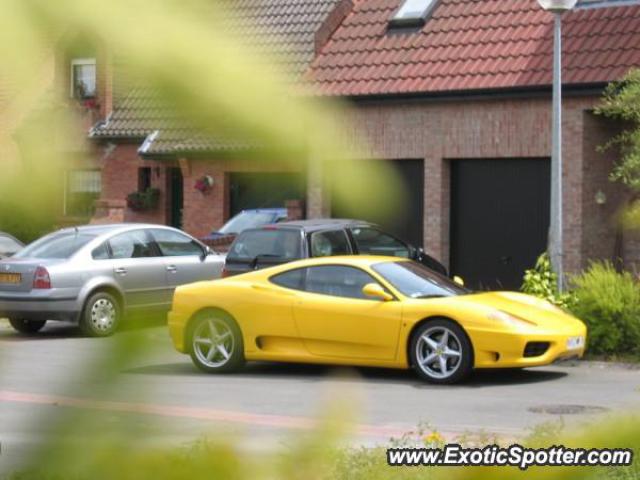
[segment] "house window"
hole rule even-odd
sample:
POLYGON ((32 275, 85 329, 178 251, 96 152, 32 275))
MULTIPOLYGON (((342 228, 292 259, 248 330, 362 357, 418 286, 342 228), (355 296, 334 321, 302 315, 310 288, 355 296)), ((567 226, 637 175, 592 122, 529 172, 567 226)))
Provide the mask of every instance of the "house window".
POLYGON ((152 187, 151 180, 151 167, 142 167, 138 169, 138 192, 144 192, 152 187))
POLYGON ((96 95, 96 61, 92 58, 79 58, 71 60, 71 96, 80 100, 94 98, 96 95))
POLYGON ((438 0, 405 0, 399 9, 395 13, 390 22, 390 27, 418 27, 423 25, 438 3, 438 0))
POLYGON ((99 198, 102 187, 100 170, 74 170, 67 172, 66 179, 64 214, 68 216, 88 217, 94 214, 94 202, 99 198))

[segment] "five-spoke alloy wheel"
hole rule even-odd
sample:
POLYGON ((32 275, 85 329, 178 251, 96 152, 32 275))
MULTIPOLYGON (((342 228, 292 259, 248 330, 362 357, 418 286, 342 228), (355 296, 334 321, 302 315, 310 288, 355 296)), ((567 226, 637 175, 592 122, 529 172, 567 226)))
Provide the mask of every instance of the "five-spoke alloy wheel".
POLYGON ((244 351, 242 338, 239 328, 232 319, 214 312, 204 312, 194 319, 191 329, 191 357, 195 365, 202 370, 211 373, 223 373, 235 371, 244 364, 244 351))
POLYGON ((422 324, 413 334, 409 352, 411 364, 420 376, 430 382, 435 383, 448 384, 457 382, 464 378, 471 370, 473 365, 473 356, 471 343, 462 328, 450 320, 440 319, 422 324))

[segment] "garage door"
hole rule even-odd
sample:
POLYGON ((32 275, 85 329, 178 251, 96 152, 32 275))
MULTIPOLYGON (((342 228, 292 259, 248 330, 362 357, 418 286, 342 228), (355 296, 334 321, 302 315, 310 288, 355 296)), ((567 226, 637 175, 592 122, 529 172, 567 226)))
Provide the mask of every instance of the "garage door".
POLYGON ((451 272, 461 276, 470 287, 480 289, 519 289, 524 271, 533 265, 537 256, 546 250, 549 223, 550 195, 550 162, 546 159, 499 159, 495 160, 476 159, 451 161, 451 272))
POLYGON ((279 173, 246 173, 230 173, 230 216, 234 215, 245 209, 268 208, 284 207, 287 200, 305 199, 306 191, 304 175, 300 173, 291 173, 287 172, 279 173))
POLYGON ((351 218, 365 220, 381 225, 385 230, 416 246, 423 246, 424 176, 424 160, 412 160, 396 160, 390 161, 393 167, 397 172, 406 194, 405 204, 395 212, 391 218, 378 216, 373 212, 369 211, 363 212, 345 205, 337 205, 336 201, 331 201, 333 218, 351 218))

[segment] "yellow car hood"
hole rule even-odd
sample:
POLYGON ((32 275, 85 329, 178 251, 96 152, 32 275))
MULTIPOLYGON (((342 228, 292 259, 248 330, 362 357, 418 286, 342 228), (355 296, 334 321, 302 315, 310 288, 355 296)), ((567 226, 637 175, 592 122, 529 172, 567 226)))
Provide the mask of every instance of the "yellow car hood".
POLYGON ((533 323, 540 329, 559 333, 564 331, 575 332, 576 328, 584 328, 584 324, 578 319, 559 308, 544 300, 525 294, 514 292, 487 292, 456 297, 466 303, 471 303, 488 307, 505 312, 533 323))

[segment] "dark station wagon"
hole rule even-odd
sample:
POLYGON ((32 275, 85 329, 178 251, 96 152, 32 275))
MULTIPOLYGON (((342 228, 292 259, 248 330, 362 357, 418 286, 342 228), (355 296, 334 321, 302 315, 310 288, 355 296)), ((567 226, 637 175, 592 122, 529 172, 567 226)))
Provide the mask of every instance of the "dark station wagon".
POLYGON ((223 276, 229 276, 305 258, 342 255, 370 255, 393 256, 413 259, 439 273, 447 275, 447 270, 440 262, 425 253, 422 248, 415 247, 382 230, 376 225, 365 221, 336 219, 317 219, 286 222, 245 230, 235 239, 229 250, 226 260, 223 276))

